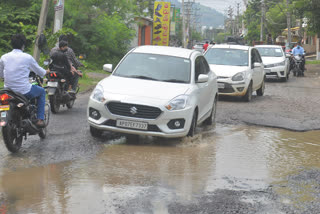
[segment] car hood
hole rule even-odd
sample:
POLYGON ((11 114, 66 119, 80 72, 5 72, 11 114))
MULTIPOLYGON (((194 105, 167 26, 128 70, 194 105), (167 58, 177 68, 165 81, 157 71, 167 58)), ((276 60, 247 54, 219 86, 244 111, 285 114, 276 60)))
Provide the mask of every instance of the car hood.
POLYGON ((156 99, 166 100, 170 100, 179 95, 186 93, 190 87, 190 84, 174 83, 170 83, 157 81, 129 78, 120 77, 112 75, 102 80, 99 84, 104 88, 104 95, 109 93, 135 97, 142 97, 156 99))
POLYGON ((240 72, 243 72, 247 70, 249 68, 246 66, 237 66, 219 65, 212 65, 211 63, 210 68, 218 77, 231 77, 240 72))
POLYGON ((262 57, 263 64, 266 65, 279 63, 284 61, 285 59, 282 57, 262 57))

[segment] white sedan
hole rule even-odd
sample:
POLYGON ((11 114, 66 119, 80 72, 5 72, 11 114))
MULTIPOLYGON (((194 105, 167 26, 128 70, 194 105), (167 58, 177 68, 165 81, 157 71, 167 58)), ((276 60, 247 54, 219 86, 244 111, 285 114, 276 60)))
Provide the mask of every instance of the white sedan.
POLYGON ((261 56, 263 61, 266 74, 266 77, 274 77, 279 79, 283 81, 287 81, 289 78, 289 67, 290 63, 288 58, 286 56, 281 46, 273 45, 259 45, 255 46, 258 50, 261 56))
POLYGON ((158 136, 170 138, 187 136, 194 136, 196 125, 204 122, 210 125, 215 123, 215 119, 217 98, 217 85, 216 76, 210 69, 206 60, 201 53, 197 51, 180 48, 153 46, 140 46, 128 52, 112 72, 112 64, 103 65, 105 70, 113 73, 98 83, 91 95, 89 101, 87 115, 91 134, 95 137, 99 137, 104 130, 129 134, 140 135, 158 136))
POLYGON ((259 52, 255 48, 247 46, 237 45, 216 45, 212 46, 206 51, 205 56, 209 64, 212 71, 216 73, 217 76, 219 95, 236 96, 241 97, 247 102, 251 101, 253 91, 257 91, 256 92, 258 96, 263 96, 265 88, 265 77, 264 66, 261 58, 259 52))

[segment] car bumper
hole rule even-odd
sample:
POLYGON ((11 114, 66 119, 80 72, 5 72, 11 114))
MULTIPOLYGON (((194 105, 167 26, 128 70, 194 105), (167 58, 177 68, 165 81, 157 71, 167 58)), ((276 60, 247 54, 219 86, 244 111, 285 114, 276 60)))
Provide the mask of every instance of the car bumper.
POLYGON ((272 77, 275 78, 279 78, 286 77, 286 71, 285 66, 280 66, 276 67, 266 68, 264 69, 265 71, 267 79, 268 78, 272 77))
MULTIPOLYGON (((172 138, 183 137, 187 135, 189 131, 194 110, 192 107, 188 107, 182 110, 170 111, 161 106, 153 106, 160 108, 163 112, 155 119, 150 119, 138 118, 112 114, 104 103, 98 102, 90 98, 88 105, 87 117, 89 125, 95 128, 102 130, 122 133, 129 134, 143 135, 150 136, 155 136, 168 138, 172 138), (117 120, 122 120, 126 121, 143 123, 147 123, 147 130, 142 130, 130 128, 119 127, 117 124, 117 120), (169 122, 173 121, 178 120, 183 123, 183 128, 179 128, 175 129, 169 128, 169 122), (99 112, 100 116, 99 118, 93 118, 90 112, 90 108, 95 110, 99 112)), ((139 103, 135 103, 133 104, 139 105, 139 103)))
POLYGON ((249 85, 245 82, 229 82, 218 80, 218 94, 224 96, 244 96, 246 93, 248 86, 249 85))

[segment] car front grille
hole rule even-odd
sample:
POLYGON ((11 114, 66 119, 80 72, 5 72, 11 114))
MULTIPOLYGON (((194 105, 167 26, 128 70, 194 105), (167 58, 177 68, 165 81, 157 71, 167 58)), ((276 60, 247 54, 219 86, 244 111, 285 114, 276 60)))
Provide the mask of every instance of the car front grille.
POLYGON ((160 116, 162 112, 160 108, 150 106, 125 103, 115 102, 110 102, 106 104, 106 106, 111 113, 115 115, 137 118, 150 119, 155 119, 160 116))
POLYGON ((235 92, 235 91, 231 85, 227 83, 223 83, 225 87, 223 88, 219 88, 218 91, 220 93, 231 93, 235 92))

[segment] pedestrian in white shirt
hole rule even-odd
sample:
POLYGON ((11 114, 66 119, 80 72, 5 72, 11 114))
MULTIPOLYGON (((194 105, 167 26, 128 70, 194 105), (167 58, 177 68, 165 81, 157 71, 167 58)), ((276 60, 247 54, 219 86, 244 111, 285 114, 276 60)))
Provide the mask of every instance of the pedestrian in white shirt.
POLYGON ((15 34, 11 39, 11 43, 13 50, 8 53, 3 55, 0 59, 0 77, 4 79, 4 87, 10 89, 15 92, 22 94, 27 98, 30 99, 36 98, 38 102, 37 120, 36 125, 41 128, 45 127, 44 119, 45 105, 45 96, 46 94, 44 88, 36 85, 32 85, 29 81, 29 75, 31 70, 35 73, 41 77, 43 77, 51 71, 45 70, 39 66, 35 59, 30 55, 23 52, 26 42, 26 37, 21 34, 15 34))

